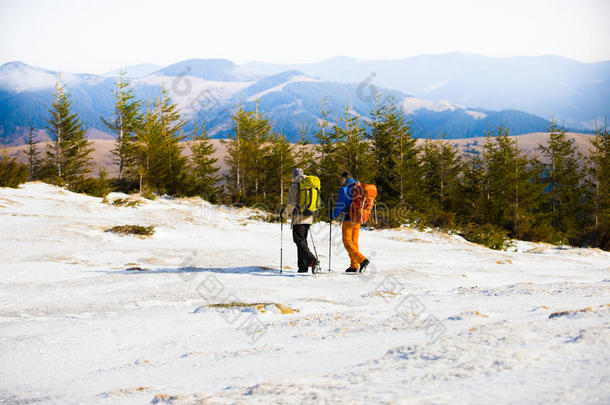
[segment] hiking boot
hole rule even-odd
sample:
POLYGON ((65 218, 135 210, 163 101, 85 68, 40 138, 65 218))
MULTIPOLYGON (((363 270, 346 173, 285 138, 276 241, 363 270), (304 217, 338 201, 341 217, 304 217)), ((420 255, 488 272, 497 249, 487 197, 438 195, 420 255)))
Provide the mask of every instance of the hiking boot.
POLYGON ((316 259, 311 262, 310 266, 312 269, 312 273, 315 274, 319 272, 320 272, 320 261, 317 259, 316 259))
POLYGON ((344 272, 351 274, 356 274, 358 271, 358 269, 350 267, 344 272))
POLYGON ((360 265, 359 269, 359 273, 363 273, 366 269, 366 268, 369 264, 370 263, 368 259, 365 259, 360 265))

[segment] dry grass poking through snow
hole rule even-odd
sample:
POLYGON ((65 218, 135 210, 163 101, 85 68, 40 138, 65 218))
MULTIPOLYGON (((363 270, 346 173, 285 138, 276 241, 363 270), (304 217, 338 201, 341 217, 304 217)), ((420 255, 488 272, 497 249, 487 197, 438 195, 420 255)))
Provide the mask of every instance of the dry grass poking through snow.
POLYGON ((109 228, 105 229, 105 232, 115 233, 119 235, 135 235, 142 236, 146 237, 154 235, 154 226, 130 225, 120 225, 109 228))

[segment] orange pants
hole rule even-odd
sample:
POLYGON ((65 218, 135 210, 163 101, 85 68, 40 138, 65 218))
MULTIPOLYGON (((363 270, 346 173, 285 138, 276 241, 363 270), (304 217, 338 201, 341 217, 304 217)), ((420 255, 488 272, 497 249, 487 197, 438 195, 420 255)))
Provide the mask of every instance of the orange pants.
POLYGON ((358 240, 359 238, 360 222, 355 223, 349 220, 347 221, 343 221, 342 226, 342 238, 344 246, 348 253, 350 258, 350 267, 357 269, 362 262, 367 258, 359 252, 358 240))

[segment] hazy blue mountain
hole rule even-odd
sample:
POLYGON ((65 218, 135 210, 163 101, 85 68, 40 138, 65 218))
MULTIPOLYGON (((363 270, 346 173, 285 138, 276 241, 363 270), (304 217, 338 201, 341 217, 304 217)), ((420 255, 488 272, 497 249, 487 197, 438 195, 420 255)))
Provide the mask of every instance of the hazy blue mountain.
MULTIPOLYGON (((182 110, 184 118, 190 121, 204 119, 212 137, 226 137, 230 130, 230 114, 239 102, 253 110, 258 99, 260 108, 273 122, 277 131, 282 131, 292 141, 297 140, 304 125, 311 139, 321 116, 321 98, 326 97, 330 121, 344 115, 347 99, 351 105, 350 113, 360 115, 365 123, 374 105, 373 90, 380 90, 396 99, 412 120, 416 137, 436 137, 443 131, 448 138, 481 136, 488 126, 502 123, 511 127, 514 134, 545 130, 548 126, 548 120, 517 110, 494 111, 490 109, 470 108, 447 101, 438 102, 414 97, 402 91, 370 86, 376 81, 348 83, 318 79, 300 70, 290 70, 268 75, 249 71, 226 60, 205 60, 197 59, 174 64, 146 76, 132 80, 136 96, 143 100, 151 100, 159 93, 162 83, 166 83, 174 100, 182 110)), ((47 125, 48 109, 52 102, 57 73, 17 62, 0 65, 0 140, 6 144, 21 143, 24 131, 31 119, 34 126, 44 129, 47 125)), ((71 96, 74 108, 87 128, 106 130, 100 118, 111 116, 114 101, 112 93, 115 88, 116 77, 65 73, 60 76, 71 96)), ((346 63, 347 59, 338 58, 346 63)))
MULTIPOLYGON (((125 71, 127 77, 132 78, 137 78, 146 76, 159 70, 163 68, 163 66, 155 64, 149 63, 140 64, 123 67, 122 70, 125 71)), ((115 77, 120 76, 121 68, 114 70, 103 74, 103 76, 115 77)))
POLYGON ((320 79, 348 83, 359 83, 370 77, 376 85, 399 90, 417 97, 436 101, 449 100, 459 104, 493 110, 516 109, 529 112, 550 119, 553 115, 568 125, 578 127, 592 127, 593 120, 610 115, 610 93, 608 89, 610 77, 610 62, 584 63, 553 55, 527 57, 495 58, 461 52, 440 55, 424 55, 398 60, 368 60, 345 57, 337 57, 314 63, 283 65, 254 62, 243 65, 241 69, 252 74, 272 74, 290 69, 296 69, 320 79))
POLYGON ((262 75, 248 73, 240 71, 239 66, 228 60, 224 59, 189 59, 168 66, 155 72, 153 74, 168 76, 179 76, 186 75, 210 81, 246 81, 261 77, 262 75))
MULTIPOLYGON (((55 84, 58 76, 56 72, 31 66, 18 62, 11 62, 0 66, 0 138, 4 144, 21 143, 24 129, 31 122, 36 128, 43 129, 47 127, 48 111, 53 101, 55 84)), ((112 90, 114 86, 115 79, 96 75, 64 73, 60 76, 66 85, 71 96, 74 109, 86 126, 103 130, 104 126, 100 119, 102 113, 106 114, 111 110, 113 103, 112 90)))

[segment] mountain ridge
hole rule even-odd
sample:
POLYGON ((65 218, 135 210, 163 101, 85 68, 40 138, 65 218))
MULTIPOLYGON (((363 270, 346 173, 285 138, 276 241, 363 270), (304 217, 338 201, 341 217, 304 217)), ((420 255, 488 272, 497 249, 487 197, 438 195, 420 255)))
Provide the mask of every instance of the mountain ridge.
MULTIPOLYGON (((226 137, 230 130, 230 112, 239 102, 252 109, 257 100, 261 109, 276 124, 275 129, 284 132, 290 140, 296 140, 304 125, 311 135, 320 119, 321 99, 326 95, 330 101, 329 109, 336 115, 343 110, 348 98, 354 112, 365 119, 369 116, 374 104, 372 93, 377 90, 395 98, 415 124, 417 137, 438 136, 442 130, 449 138, 479 137, 488 126, 507 123, 516 134, 546 130, 548 119, 517 108, 490 108, 460 101, 460 97, 442 98, 438 96, 440 89, 460 94, 460 85, 448 76, 446 81, 421 83, 430 97, 423 97, 411 92, 381 86, 383 74, 372 72, 359 81, 348 82, 349 75, 338 80, 321 78, 309 69, 286 69, 276 73, 260 73, 269 66, 259 65, 257 69, 252 68, 254 62, 238 65, 226 59, 188 59, 130 79, 137 97, 145 100, 155 96, 163 83, 169 87, 173 100, 181 107, 184 118, 188 120, 205 118, 212 137, 226 137)), ((52 101, 53 88, 58 76, 56 72, 16 61, 0 65, 0 141, 5 144, 18 144, 30 118, 36 127, 46 127, 47 110, 52 101)), ((72 97, 74 109, 78 112, 87 128, 105 130, 99 116, 109 117, 113 104, 112 92, 115 86, 116 76, 70 73, 62 73, 61 77, 72 97)), ((319 63, 334 63, 335 73, 355 68, 357 74, 368 71, 370 60, 349 58, 340 56, 319 63)), ((422 68, 439 57, 449 57, 457 60, 470 59, 489 60, 489 57, 472 54, 455 53, 443 55, 420 55, 406 60, 418 59, 422 68)), ((596 93, 596 97, 590 99, 604 106, 608 95, 596 93)), ((586 86, 610 88, 610 80, 592 84, 586 81, 586 86)), ((585 126, 571 126, 569 120, 563 119, 569 129, 581 131, 585 126)), ((567 58, 552 56, 570 64, 582 64, 567 58)), ((534 62, 536 57, 521 57, 534 62)))

